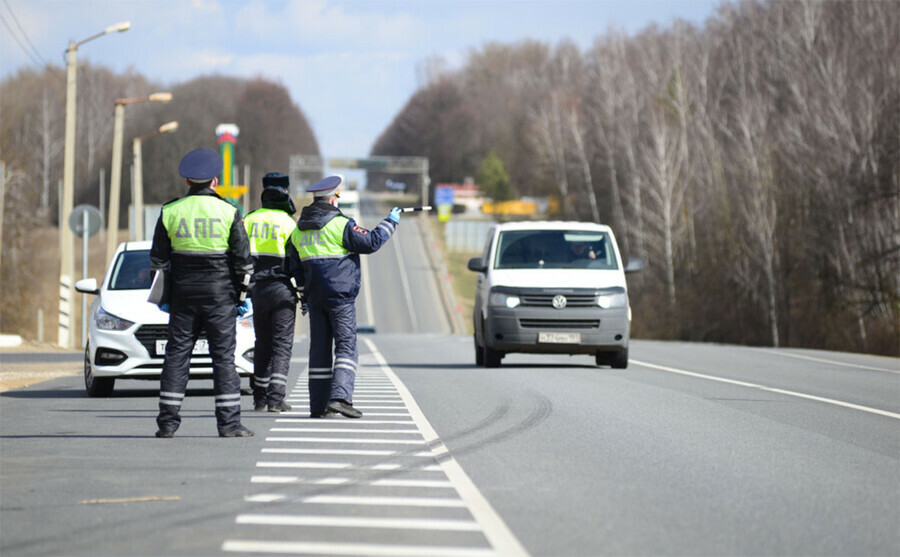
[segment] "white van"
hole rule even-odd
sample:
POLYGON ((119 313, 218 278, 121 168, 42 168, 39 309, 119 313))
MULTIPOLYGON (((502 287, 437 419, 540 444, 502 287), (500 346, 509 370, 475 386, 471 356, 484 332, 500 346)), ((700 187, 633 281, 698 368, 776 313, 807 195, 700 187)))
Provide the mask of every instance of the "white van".
POLYGON ((625 274, 641 271, 644 263, 638 258, 628 258, 627 266, 623 264, 613 232, 607 225, 579 222, 513 222, 495 225, 489 231, 482 257, 471 258, 467 267, 478 274, 473 316, 476 364, 497 368, 505 354, 515 352, 575 354, 594 354, 598 365, 609 365, 614 368, 627 368, 631 315, 625 274))

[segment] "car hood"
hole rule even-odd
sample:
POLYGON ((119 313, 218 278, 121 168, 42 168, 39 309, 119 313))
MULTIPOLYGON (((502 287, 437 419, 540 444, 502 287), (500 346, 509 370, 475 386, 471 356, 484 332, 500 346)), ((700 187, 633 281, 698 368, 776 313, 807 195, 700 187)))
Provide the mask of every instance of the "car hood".
POLYGON ((492 270, 491 286, 504 286, 520 288, 599 288, 620 287, 627 288, 623 272, 619 270, 550 269, 508 270, 496 270, 492 270))
POLYGON ((137 323, 146 324, 167 324, 169 320, 169 314, 160 310, 156 305, 146 301, 150 290, 143 289, 139 290, 128 290, 104 291, 101 295, 101 306, 105 311, 123 319, 137 323))

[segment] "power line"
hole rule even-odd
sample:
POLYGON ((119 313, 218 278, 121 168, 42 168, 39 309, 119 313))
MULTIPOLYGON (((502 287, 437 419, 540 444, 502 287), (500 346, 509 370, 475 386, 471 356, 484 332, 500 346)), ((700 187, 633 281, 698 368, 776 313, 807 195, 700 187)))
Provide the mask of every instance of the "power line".
POLYGON ((41 55, 29 38, 28 35, 18 20, 9 3, 8 0, 4 0, 4 2, 10 15, 20 31, 21 35, 31 48, 31 51, 26 49, 15 35, 5 18, 0 13, 0 18, 8 30, 12 33, 17 42, 33 61, 37 61, 41 66, 45 66, 46 63, 41 55))
POLYGON ((41 60, 35 58, 35 56, 30 52, 16 35, 12 28, 11 28, 1 13, 0 16, 0 20, 9 31, 11 36, 17 43, 22 49, 26 55, 30 57, 32 61, 38 65, 42 64, 41 60))

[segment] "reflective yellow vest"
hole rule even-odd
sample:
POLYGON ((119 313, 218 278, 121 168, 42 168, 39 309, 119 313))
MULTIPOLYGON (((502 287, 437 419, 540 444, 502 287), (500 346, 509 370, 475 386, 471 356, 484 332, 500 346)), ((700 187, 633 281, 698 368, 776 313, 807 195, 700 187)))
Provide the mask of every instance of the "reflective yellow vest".
POLYGON ((331 259, 345 257, 350 253, 343 245, 344 230, 349 219, 343 216, 336 216, 327 223, 323 228, 315 230, 302 230, 295 228, 291 236, 291 241, 297 251, 301 261, 320 259, 331 259))
POLYGON ((171 242, 173 253, 192 254, 226 254, 228 249, 230 232, 235 216, 235 207, 215 196, 197 195, 190 195, 165 205, 163 212, 163 223, 171 242))
POLYGON ((296 228, 296 224, 292 217, 282 210, 278 209, 263 208, 252 212, 244 218, 244 224, 247 231, 250 244, 251 255, 257 257, 262 255, 279 257, 283 258, 285 254, 285 246, 292 233, 296 228))

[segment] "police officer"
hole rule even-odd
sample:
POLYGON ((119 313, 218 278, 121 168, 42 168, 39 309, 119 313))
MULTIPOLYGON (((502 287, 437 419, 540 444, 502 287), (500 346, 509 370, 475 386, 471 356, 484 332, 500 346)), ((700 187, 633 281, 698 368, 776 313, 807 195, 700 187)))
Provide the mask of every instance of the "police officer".
POLYGON ((306 189, 314 194, 314 202, 303 209, 288 246, 288 260, 299 259, 300 263, 296 276, 308 305, 310 325, 309 376, 310 418, 322 418, 337 413, 349 418, 360 418, 363 413, 351 405, 358 361, 355 300, 360 290, 360 254, 369 254, 378 250, 391 238, 399 223, 400 209, 396 208, 371 231, 358 226, 354 220, 345 216, 338 208, 342 176, 328 176, 306 189))
POLYGON ((270 172, 263 177, 262 208, 252 212, 245 217, 244 224, 248 234, 254 269, 251 291, 254 309, 254 325, 256 340, 254 355, 253 393, 255 410, 275 412, 289 411, 292 407, 284 401, 293 343, 296 312, 297 294, 284 267, 285 261, 285 249, 296 224, 291 216, 297 211, 289 193, 289 177, 279 172, 270 172))
POLYGON ((240 415, 240 379, 235 369, 234 358, 238 304, 244 312, 249 306, 244 301, 252 272, 249 245, 239 209, 218 196, 214 190, 223 166, 222 158, 212 149, 203 148, 193 150, 183 157, 178 170, 190 189, 186 196, 164 204, 157 223, 150 255, 153 270, 170 272, 171 289, 168 339, 161 378, 157 437, 172 438, 181 423, 180 411, 189 377, 190 359, 193 348, 201 333, 205 330, 213 363, 215 412, 219 437, 249 437, 254 433, 242 425, 240 415))

